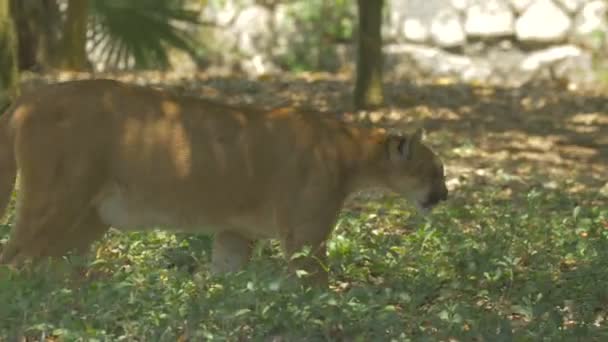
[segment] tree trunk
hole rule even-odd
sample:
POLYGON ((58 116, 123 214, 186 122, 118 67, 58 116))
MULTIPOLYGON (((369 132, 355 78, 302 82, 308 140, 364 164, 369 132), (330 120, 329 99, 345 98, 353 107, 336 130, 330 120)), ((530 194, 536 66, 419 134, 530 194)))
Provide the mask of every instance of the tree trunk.
POLYGON ((38 45, 39 37, 34 30, 34 26, 37 22, 34 14, 30 7, 31 1, 29 0, 11 0, 10 3, 12 17, 15 25, 16 33, 19 42, 17 54, 18 58, 18 65, 20 70, 25 70, 33 68, 36 64, 36 52, 38 45))
POLYGON ((18 72, 16 55, 17 51, 17 42, 10 10, 9 2, 5 0, 0 0, 0 110, 3 110, 16 96, 18 92, 18 72))
POLYGON ((382 66, 383 62, 382 53, 382 46, 381 29, 383 0, 358 0, 358 18, 359 22, 357 54, 357 76, 354 94, 354 101, 356 109, 368 109, 382 105, 383 101, 382 66))
POLYGON ((62 36, 63 42, 63 61, 62 66, 67 69, 76 70, 86 70, 88 67, 88 63, 86 51, 86 41, 88 14, 88 0, 68 0, 67 14, 62 36))
POLYGON ((58 49, 58 45, 60 13, 57 0, 11 0, 11 11, 14 19, 17 36, 19 44, 18 49, 19 70, 43 69, 52 66, 57 62, 53 57, 58 49))

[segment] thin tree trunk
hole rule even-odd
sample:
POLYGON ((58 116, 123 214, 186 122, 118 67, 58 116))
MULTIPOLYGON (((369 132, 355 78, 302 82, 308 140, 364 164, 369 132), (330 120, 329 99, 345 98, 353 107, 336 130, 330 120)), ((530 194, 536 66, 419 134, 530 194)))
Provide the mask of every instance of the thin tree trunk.
POLYGON ((69 0, 67 10, 67 15, 63 32, 63 60, 62 67, 74 70, 83 70, 87 69, 88 65, 86 50, 86 41, 88 10, 88 0, 69 0))
POLYGON ((358 0, 358 14, 359 22, 357 54, 357 76, 354 94, 354 101, 356 109, 368 109, 382 105, 384 98, 383 94, 382 71, 383 58, 382 57, 382 46, 381 29, 383 0, 358 0))
POLYGON ((18 71, 16 54, 17 52, 17 42, 10 10, 10 2, 5 0, 0 0, 0 110, 4 109, 16 96, 18 92, 18 71))
POLYGON ((42 15, 44 17, 43 22, 40 27, 43 32, 41 32, 41 38, 37 58, 42 67, 54 67, 58 65, 60 60, 59 52, 61 51, 61 44, 60 37, 61 29, 61 14, 57 0, 43 0, 44 12, 42 15))
POLYGON ((14 22, 18 41, 18 57, 20 70, 39 70, 48 68, 57 64, 56 53, 59 49, 59 41, 58 39, 61 28, 59 24, 60 20, 60 12, 57 0, 10 0, 12 17, 14 22))
POLYGON ((36 52, 38 45, 39 37, 34 31, 33 27, 36 23, 38 19, 30 9, 31 0, 10 0, 11 13, 15 26, 17 38, 19 42, 17 54, 18 58, 18 65, 20 70, 25 70, 33 68, 37 64, 36 57, 36 52))

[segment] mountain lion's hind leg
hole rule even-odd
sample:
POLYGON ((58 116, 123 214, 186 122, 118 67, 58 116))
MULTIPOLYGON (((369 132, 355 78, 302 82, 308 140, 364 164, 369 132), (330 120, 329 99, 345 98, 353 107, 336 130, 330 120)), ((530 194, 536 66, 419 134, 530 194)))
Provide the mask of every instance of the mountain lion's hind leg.
MULTIPOLYGON (((76 242, 84 239, 81 225, 93 222, 91 218, 91 200, 98 188, 93 176, 75 163, 70 169, 66 167, 58 169, 65 172, 53 172, 41 167, 36 168, 24 167, 20 181, 21 185, 18 200, 16 221, 12 228, 8 241, 4 247, 0 256, 0 264, 11 264, 17 266, 28 260, 36 261, 44 257, 57 257, 65 255, 69 250, 79 247, 76 242)), ((95 224, 94 230, 101 231, 100 225, 95 224)))
POLYGON ((232 232, 225 231, 215 234, 212 251, 211 273, 215 275, 239 271, 247 264, 251 257, 254 245, 254 241, 232 232))
POLYGON ((41 258, 48 257, 59 257, 64 255, 72 249, 83 249, 85 244, 90 245, 92 236, 100 236, 99 232, 108 228, 96 223, 92 226, 87 227, 91 222, 84 199, 71 201, 63 199, 64 203, 71 202, 60 209, 56 207, 54 202, 33 204, 34 199, 26 198, 19 211, 17 219, 12 229, 9 239, 0 256, 0 264, 11 264, 17 266, 28 260, 36 261, 41 258), (91 229, 95 232, 82 232, 87 229, 91 229))

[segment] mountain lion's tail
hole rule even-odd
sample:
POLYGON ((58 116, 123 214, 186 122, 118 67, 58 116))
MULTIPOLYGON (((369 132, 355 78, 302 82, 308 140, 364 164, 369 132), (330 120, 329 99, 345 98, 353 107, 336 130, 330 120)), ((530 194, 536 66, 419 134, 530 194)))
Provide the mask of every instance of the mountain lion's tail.
POLYGON ((15 108, 11 106, 4 114, 0 116, 0 219, 4 214, 7 206, 11 198, 11 195, 14 187, 17 170, 14 149, 14 143, 12 138, 9 133, 9 126, 10 118, 12 115, 12 109, 15 108))

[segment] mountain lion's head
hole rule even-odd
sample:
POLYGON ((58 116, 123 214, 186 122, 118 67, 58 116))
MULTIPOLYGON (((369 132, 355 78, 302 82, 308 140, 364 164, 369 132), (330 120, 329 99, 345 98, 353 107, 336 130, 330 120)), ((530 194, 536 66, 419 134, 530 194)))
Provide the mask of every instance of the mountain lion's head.
POLYGON ((440 202, 447 199, 448 191, 445 182, 444 166, 438 156, 428 147, 422 143, 423 130, 419 129, 415 133, 404 136, 390 135, 386 140, 389 168, 386 184, 390 189, 405 196, 422 210, 427 211, 431 209, 440 202))

